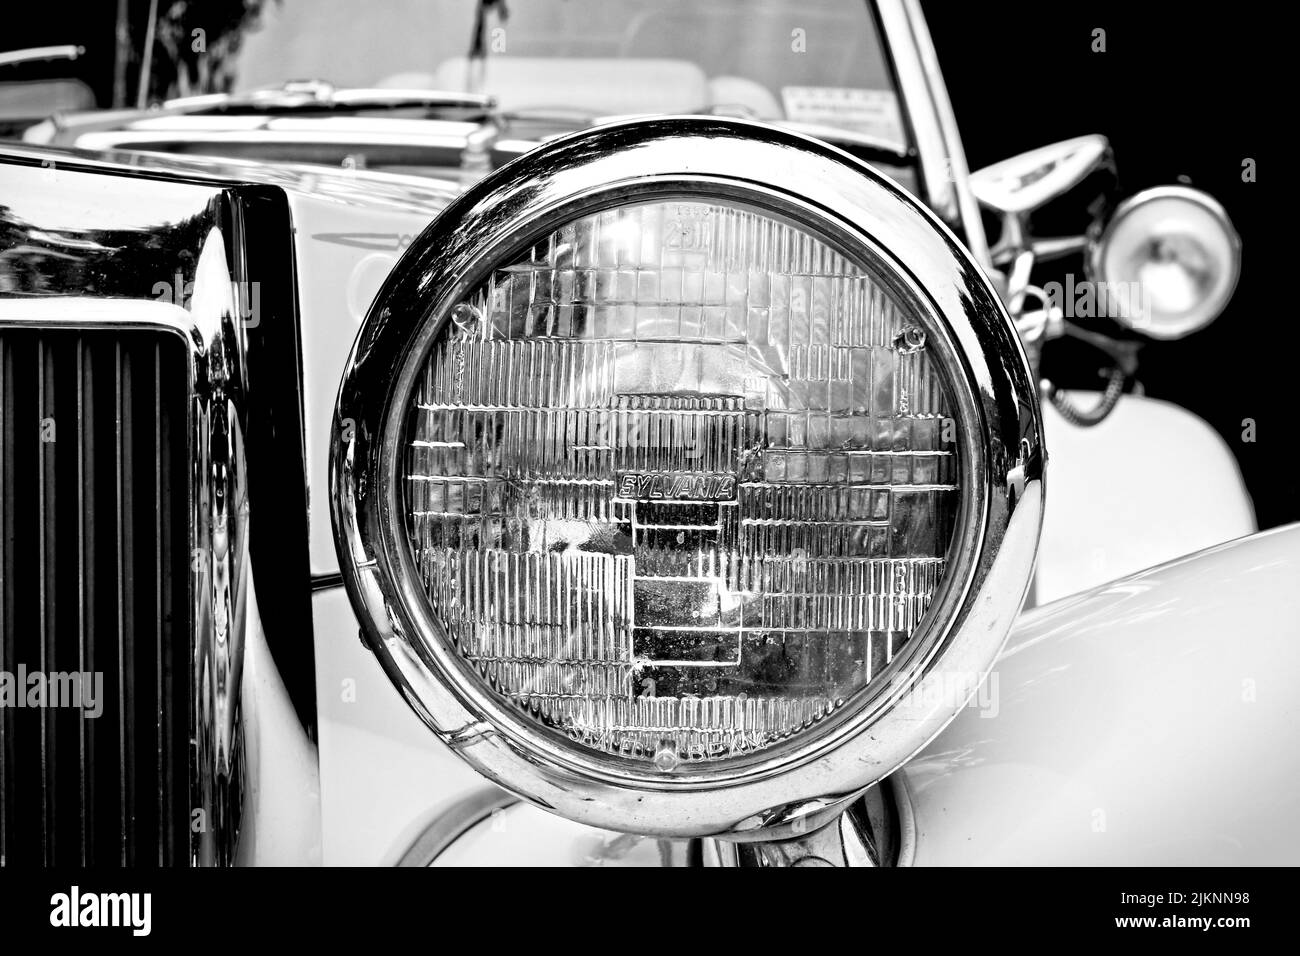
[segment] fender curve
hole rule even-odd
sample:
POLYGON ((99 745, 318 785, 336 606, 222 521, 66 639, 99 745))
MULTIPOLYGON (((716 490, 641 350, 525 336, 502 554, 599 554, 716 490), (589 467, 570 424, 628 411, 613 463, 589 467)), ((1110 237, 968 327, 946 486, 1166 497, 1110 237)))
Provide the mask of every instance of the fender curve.
MULTIPOLYGON (((1206 422, 1180 406, 1142 396, 1125 396, 1110 417, 1093 428, 1080 428, 1065 421, 1050 403, 1044 403, 1043 419, 1052 477, 1049 504, 1046 508, 1035 581, 1035 599, 1042 604, 1257 531, 1251 502, 1235 459, 1222 438, 1206 422)), ((1080 402, 1091 405, 1095 396, 1085 395, 1080 402)))
POLYGON ((966 710, 904 769, 916 825, 915 865, 1151 865, 1293 865, 1300 853, 1300 750, 1293 743, 1300 702, 1300 524, 1227 543, 1037 609, 1022 617, 985 686, 966 710))

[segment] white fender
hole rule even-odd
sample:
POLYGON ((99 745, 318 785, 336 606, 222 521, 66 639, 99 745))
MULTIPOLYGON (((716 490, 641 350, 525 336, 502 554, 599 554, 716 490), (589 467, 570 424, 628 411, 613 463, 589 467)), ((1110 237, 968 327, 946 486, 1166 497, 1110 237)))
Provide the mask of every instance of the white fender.
MULTIPOLYGON (((1218 434, 1207 423, 1179 406, 1140 396, 1124 396, 1106 421, 1087 429, 1067 423, 1050 403, 1044 404, 1044 424, 1050 479, 1035 584, 1035 600, 1041 604, 1256 531, 1255 516, 1235 459, 1218 434)), ((1086 405, 1096 401, 1096 395, 1082 394, 1077 400, 1086 405)))
POLYGON ((1038 609, 1021 618, 981 695, 903 770, 915 825, 914 864, 1293 865, 1300 856, 1300 748, 1295 747, 1300 684, 1300 524, 1214 548, 1038 609))
POLYGON ((371 650, 362 643, 358 623, 343 587, 318 592, 313 599, 317 654, 316 661, 321 794, 322 861, 326 866, 395 864, 429 823, 488 782, 435 737, 391 684, 371 650))

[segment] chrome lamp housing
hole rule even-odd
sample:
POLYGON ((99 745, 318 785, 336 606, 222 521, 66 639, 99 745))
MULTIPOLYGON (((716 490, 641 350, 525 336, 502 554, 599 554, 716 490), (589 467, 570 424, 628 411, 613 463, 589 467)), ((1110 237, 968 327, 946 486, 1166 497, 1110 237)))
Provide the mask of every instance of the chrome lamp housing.
POLYGON ((1204 328, 1222 314, 1235 290, 1241 270, 1241 240, 1224 207, 1207 193, 1181 184, 1150 188, 1121 201, 1103 229, 1098 230, 1089 245, 1087 263, 1089 276, 1113 289, 1138 291, 1117 296, 1112 318, 1124 326, 1157 340, 1176 340, 1204 328))
MULTIPOLYGON (((900 766, 956 716, 993 664, 1029 587, 1042 517, 1044 456, 1039 405, 1024 351, 999 297, 963 246, 930 212, 883 175, 831 146, 796 134, 738 120, 688 117, 621 122, 561 138, 504 166, 452 203, 412 244, 376 297, 355 344, 338 396, 331 461, 331 505, 342 572, 366 639, 407 702, 440 739, 492 780, 536 804, 587 825, 652 835, 756 838, 827 815, 900 766), (948 531, 937 554, 943 573, 900 646, 889 643, 886 666, 861 680, 805 722, 743 751, 715 754, 641 752, 634 743, 603 747, 531 711, 452 634, 434 596, 440 571, 415 554, 407 490, 413 397, 432 380, 431 362, 466 363, 467 351, 441 352, 451 334, 461 341, 490 339, 492 320, 466 311, 477 290, 566 225, 630 206, 656 203, 733 207, 805 237, 838 263, 853 263, 907 321, 896 337, 872 347, 890 358, 924 349, 946 383, 946 415, 953 465, 948 531)), ((724 500, 755 473, 742 471, 722 478, 726 491, 689 491, 677 496, 721 510, 738 504, 724 500)), ((641 476, 618 474, 610 507, 642 508, 631 488, 641 476)), ((834 454, 853 454, 847 440, 825 446, 834 454)), ((625 677, 647 662, 629 657, 625 677)), ((755 456, 770 454, 770 442, 759 441, 755 456)))

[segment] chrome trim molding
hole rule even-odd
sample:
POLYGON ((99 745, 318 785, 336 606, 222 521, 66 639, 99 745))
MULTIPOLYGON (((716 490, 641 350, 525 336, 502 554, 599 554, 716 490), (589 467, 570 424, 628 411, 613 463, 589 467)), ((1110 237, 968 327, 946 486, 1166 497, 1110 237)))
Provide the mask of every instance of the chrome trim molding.
POLYGON ((403 854, 395 866, 402 867, 431 867, 440 855, 485 819, 519 802, 519 798, 497 787, 489 785, 468 795, 447 809, 440 811, 403 854))
POLYGON ((974 259, 985 269, 991 268, 992 263, 978 205, 970 186, 970 176, 959 130, 926 21, 918 0, 875 0, 885 48, 890 52, 906 114, 911 125, 921 166, 926 202, 945 222, 961 232, 974 259))
POLYGON ((75 60, 85 53, 85 47, 70 44, 68 45, 55 45, 0 52, 0 67, 5 67, 52 60, 75 60))
POLYGON ((156 112, 187 115, 205 112, 230 112, 264 110, 354 110, 419 107, 434 109, 459 109, 485 111, 495 108, 493 97, 470 93, 457 93, 414 89, 366 88, 336 88, 324 81, 308 80, 287 83, 281 86, 259 89, 243 93, 215 93, 176 98, 164 102, 156 112))
MULTIPOLYGON (((915 826, 910 795, 901 773, 896 773, 870 788, 839 815, 817 829, 776 841, 737 841, 713 839, 659 842, 663 867, 719 866, 724 867, 842 866, 889 867, 911 865, 915 848, 915 826)), ((521 803, 518 797, 490 784, 475 790, 440 812, 419 832, 395 864, 400 867, 430 867, 462 840, 471 839, 479 824, 521 803)), ((529 854, 540 836, 528 827, 526 815, 522 827, 518 820, 503 821, 513 833, 510 844, 521 856, 483 861, 492 865, 510 865, 520 859, 536 859, 529 854)), ((467 847, 461 855, 473 852, 467 847)))
POLYGON ((898 811, 895 805, 895 790, 888 778, 864 792, 827 823, 771 841, 744 841, 714 840, 706 857, 717 861, 720 866, 754 868, 821 867, 892 867, 897 865, 899 846, 898 811))
POLYGON ((901 768, 881 783, 891 785, 897 815, 898 835, 898 854, 894 865, 898 867, 914 866, 918 835, 913 796, 906 774, 906 767, 901 768))
POLYGON ((318 591, 329 590, 343 586, 343 577, 341 573, 335 572, 330 573, 316 573, 311 576, 311 588, 313 592, 318 591))
POLYGON ((782 826, 797 832, 840 811, 868 786, 887 775, 947 724, 985 676, 1015 617, 1031 578, 1042 512, 1044 458, 1039 408, 1025 353, 995 290, 959 241, 923 206, 873 169, 824 143, 762 124, 688 116, 621 123, 567 136, 502 168, 449 206, 410 247, 380 292, 356 340, 339 393, 331 459, 331 503, 341 567, 368 642, 408 702, 437 735, 489 778, 541 806, 595 827, 655 835, 772 839, 782 826), (466 665, 439 634, 422 591, 414 584, 395 478, 405 401, 424 356, 454 304, 492 268, 559 223, 600 208, 658 196, 741 200, 787 217, 869 264, 892 294, 924 320, 953 382, 965 493, 946 582, 936 595, 893 682, 887 683, 790 743, 720 767, 704 767, 667 780, 547 734, 467 675, 466 665))

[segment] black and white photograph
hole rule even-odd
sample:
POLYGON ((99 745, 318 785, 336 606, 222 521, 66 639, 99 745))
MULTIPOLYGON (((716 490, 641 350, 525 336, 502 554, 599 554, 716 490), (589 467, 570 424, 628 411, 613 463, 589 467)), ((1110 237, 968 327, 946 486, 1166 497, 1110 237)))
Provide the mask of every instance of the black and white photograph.
MULTIPOLYGON (((1012 868, 1069 868, 1092 887, 1066 906, 1072 927, 1150 938, 1160 928, 1230 937, 1262 926, 1260 873, 1300 863, 1300 560, 1295 307, 1282 300, 1291 205, 1267 190, 1287 172, 1266 155, 1264 132, 1291 121, 1254 13, 1154 3, 965 3, 871 0, 9 0, 0 50, 0 879, 41 888, 22 924, 156 936, 188 893, 271 892, 255 868, 932 868, 924 893, 946 894, 989 866, 1032 895, 1044 879, 1012 868), (243 868, 215 885, 196 870, 243 868)), ((903 913, 918 876, 853 881, 903 913)))

